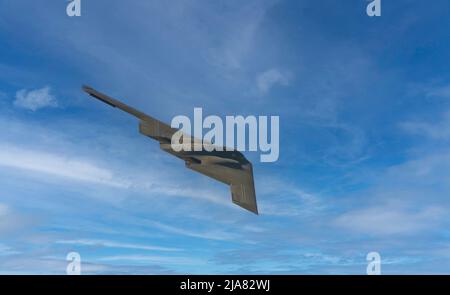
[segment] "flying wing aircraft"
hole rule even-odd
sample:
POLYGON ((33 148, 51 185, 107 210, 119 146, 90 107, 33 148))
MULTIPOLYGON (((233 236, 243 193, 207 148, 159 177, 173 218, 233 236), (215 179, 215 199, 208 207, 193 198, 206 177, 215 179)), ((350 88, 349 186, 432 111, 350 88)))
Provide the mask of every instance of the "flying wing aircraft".
MULTIPOLYGON (((209 151, 203 148, 199 151, 195 151, 192 147, 191 151, 176 151, 171 147, 172 135, 178 130, 121 102, 95 90, 88 86, 83 86, 83 90, 91 96, 115 108, 118 108, 134 116, 139 119, 139 129, 140 133, 153 139, 158 141, 161 149, 185 161, 186 167, 200 173, 226 184, 230 186, 232 198, 232 202, 258 215, 252 164, 239 151, 226 149, 209 151)), ((201 144, 201 140, 183 135, 183 140, 189 139, 190 144, 201 144)))

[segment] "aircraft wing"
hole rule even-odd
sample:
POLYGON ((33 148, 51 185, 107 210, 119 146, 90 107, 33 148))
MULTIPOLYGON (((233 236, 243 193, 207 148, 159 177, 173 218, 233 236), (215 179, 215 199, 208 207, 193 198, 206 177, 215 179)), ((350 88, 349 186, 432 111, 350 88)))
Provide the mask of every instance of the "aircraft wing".
POLYGON ((258 215, 258 213, 255 189, 254 184, 252 164, 248 161, 242 162, 226 160, 220 157, 220 153, 210 152, 213 154, 206 156, 198 156, 192 151, 189 156, 196 161, 188 160, 186 162, 186 167, 214 179, 229 185, 231 190, 232 202, 258 215))
MULTIPOLYGON (((171 144, 171 140, 172 136, 177 130, 162 122, 135 109, 88 86, 83 86, 83 90, 93 97, 115 108, 118 108, 138 118, 140 121, 139 129, 142 134, 159 141, 161 149, 185 161, 186 167, 202 174, 229 185, 234 203, 258 215, 258 213, 253 175, 253 169, 251 164, 239 151, 208 151, 204 150, 198 151, 182 151, 178 152, 173 150, 171 144)), ((191 138, 194 143, 202 142, 197 139, 191 138)))
POLYGON ((172 136, 177 130, 164 123, 133 108, 121 102, 102 93, 97 91, 89 86, 83 86, 83 90, 91 96, 115 108, 118 108, 140 119, 140 128, 141 132, 144 127, 149 131, 145 134, 162 143, 172 142, 171 141, 172 136))

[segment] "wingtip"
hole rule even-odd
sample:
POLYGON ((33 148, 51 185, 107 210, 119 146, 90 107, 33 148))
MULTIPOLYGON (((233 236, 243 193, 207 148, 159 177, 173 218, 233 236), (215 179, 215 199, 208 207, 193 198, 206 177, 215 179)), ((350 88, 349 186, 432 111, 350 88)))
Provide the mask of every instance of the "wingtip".
POLYGON ((232 201, 233 203, 248 211, 253 213, 254 214, 258 216, 260 215, 257 207, 256 204, 253 206, 246 204, 237 202, 233 200, 232 201))
POLYGON ((93 89, 93 88, 87 85, 82 85, 82 90, 85 92, 90 93, 93 89))

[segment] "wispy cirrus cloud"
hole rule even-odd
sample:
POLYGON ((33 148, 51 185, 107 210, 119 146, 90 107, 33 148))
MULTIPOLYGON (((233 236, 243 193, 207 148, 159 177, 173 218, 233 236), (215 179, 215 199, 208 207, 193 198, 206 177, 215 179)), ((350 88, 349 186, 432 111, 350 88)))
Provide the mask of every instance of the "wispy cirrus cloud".
MULTIPOLYGON (((235 72, 239 70, 244 70, 246 63, 246 59, 252 54, 259 31, 261 25, 268 10, 279 1, 273 0, 255 1, 251 0, 240 4, 240 9, 229 9, 235 5, 231 3, 228 9, 219 8, 216 4, 209 4, 208 6, 211 11, 220 11, 223 17, 218 18, 207 16, 208 20, 218 27, 222 32, 223 37, 217 40, 217 36, 206 34, 204 35, 210 45, 207 54, 207 61, 220 69, 226 77, 231 72, 235 72), (227 22, 231 18, 237 25, 229 26, 227 22)), ((197 11, 206 12, 204 8, 197 11)), ((197 2, 197 4, 203 5, 205 3, 197 2)))
POLYGON ((320 212, 326 208, 323 198, 317 194, 309 193, 303 190, 298 186, 283 180, 278 179, 278 180, 267 178, 260 182, 260 196, 268 196, 260 201, 261 214, 264 214, 272 216, 297 217, 305 217, 312 216, 320 212))
POLYGON ((190 229, 179 227, 174 226, 154 221, 146 223, 149 225, 163 231, 174 234, 190 237, 204 239, 208 240, 227 241, 236 241, 239 236, 233 233, 227 231, 219 230, 221 229, 213 230, 199 231, 195 231, 190 229))
POLYGON ((393 206, 389 204, 385 204, 357 210, 350 211, 340 216, 334 221, 334 225, 351 231, 373 236, 400 235, 416 234, 429 229, 436 225, 442 217, 447 216, 448 212, 443 208, 432 206, 415 210, 408 210, 404 208, 393 206))
MULTIPOLYGON (((161 195, 178 198, 202 200, 222 206, 233 208, 233 204, 229 200, 226 193, 222 193, 215 192, 207 187, 203 188, 194 188, 182 181, 178 184, 171 183, 163 176, 154 178, 157 174, 155 169, 149 169, 142 171, 135 171, 128 175, 122 177, 123 173, 111 168, 97 164, 94 160, 86 158, 81 158, 74 155, 70 156, 48 151, 45 152, 20 145, 10 144, 0 144, 0 166, 22 170, 36 175, 40 177, 59 179, 63 179, 74 182, 80 182, 93 185, 97 185, 114 188, 127 189, 152 196, 157 195, 161 195), (142 177, 145 175, 149 177, 142 177)), ((185 167, 181 166, 180 170, 185 167)))
MULTIPOLYGON (((199 200, 225 207, 233 208, 235 206, 230 202, 228 188, 224 185, 222 191, 213 190, 206 182, 201 188, 194 185, 183 175, 188 174, 191 178, 196 176, 186 171, 181 161, 176 165, 167 166, 163 160, 171 157, 158 150, 157 153, 145 153, 148 147, 152 148, 152 141, 141 143, 141 136, 137 133, 127 139, 104 131, 104 127, 89 123, 65 122, 66 131, 70 128, 72 133, 77 133, 71 137, 67 137, 64 131, 60 130, 56 122, 47 126, 37 125, 27 121, 0 117, 0 123, 9 124, 10 128, 9 132, 4 138, 0 138, 0 166, 21 170, 46 180, 56 179, 107 187, 125 189, 145 195, 150 196, 162 195, 175 198, 199 200), (129 156, 134 152, 129 152, 130 141, 133 141, 133 146, 139 149, 140 156, 149 165, 131 165, 117 159, 117 153, 125 155, 125 159, 136 158, 129 156), (113 151, 105 152, 97 139, 102 138, 103 143, 111 147, 113 151), (29 139, 33 145, 24 142, 23 138, 29 139), (72 138, 80 138, 75 143, 72 138), (98 149, 104 152, 98 154, 98 149), (161 172, 161 166, 166 168, 161 172), (179 180, 173 183, 173 178, 179 180), (156 156, 158 161, 154 162, 156 156)), ((204 177, 197 177, 202 182, 204 177)))
MULTIPOLYGON (((331 221, 333 225, 355 233, 381 237, 385 236, 400 235, 404 236, 431 234, 437 229, 444 227, 448 224, 446 216, 450 210, 450 203, 447 197, 447 193, 450 188, 447 180, 450 175, 450 155, 447 150, 442 151, 438 149, 410 156, 412 157, 403 163, 389 167, 376 177, 370 189, 357 192, 352 195, 361 201, 353 202, 353 208, 335 218, 331 221)), ((424 149, 429 148, 429 141, 424 149)))
POLYGON ((118 242, 106 240, 84 239, 80 239, 76 240, 60 240, 55 242, 58 244, 82 246, 102 247, 109 248, 117 248, 137 250, 158 251, 173 252, 182 251, 182 249, 178 248, 169 247, 165 247, 150 245, 135 244, 118 242))
POLYGON ((200 259, 191 257, 179 256, 173 256, 151 255, 116 255, 112 256, 107 256, 99 258, 99 261, 112 262, 125 262, 123 263, 136 262, 146 264, 152 264, 173 265, 185 265, 189 266, 196 265, 203 265, 207 263, 207 260, 200 259))
POLYGON ((0 257, 5 256, 15 255, 16 254, 20 254, 20 251, 17 251, 8 246, 5 245, 0 243, 0 257))
POLYGON ((42 173, 84 182, 95 183, 116 187, 120 187, 125 188, 129 186, 129 183, 115 177, 113 173, 109 170, 98 166, 90 162, 45 152, 35 151, 28 148, 22 148, 17 146, 2 144, 0 147, 0 166, 3 166, 35 172, 42 173))
MULTIPOLYGON (((0 235, 13 233, 26 227, 32 223, 32 218, 29 216, 20 213, 15 210, 9 205, 5 203, 0 203, 0 235)), ((1 201, 1 195, 0 198, 1 201)))
MULTIPOLYGON (((50 256, 26 255, 17 255, 13 257, 3 257, 0 260, 0 274, 15 274, 20 275, 33 273, 34 274, 49 274, 62 275, 66 273, 67 263, 68 263, 65 259, 65 254, 60 257, 50 256)), ((114 265, 105 262, 101 263, 91 262, 82 260, 82 274, 109 274, 113 273, 120 274, 161 274, 174 273, 174 271, 166 267, 155 265, 149 265, 148 260, 146 265, 136 265, 130 261, 132 263, 126 264, 114 263, 114 265)))
POLYGON ((426 91, 426 95, 430 97, 435 97, 450 98, 450 85, 446 85, 446 86, 435 87, 431 88, 426 91))
POLYGON ((446 85, 442 86, 424 86, 420 87, 420 94, 424 95, 429 99, 436 100, 435 103, 439 103, 441 107, 437 110, 439 113, 431 118, 427 117, 429 119, 412 119, 400 122, 399 125, 400 129, 409 134, 426 137, 432 141, 441 140, 445 140, 450 138, 450 109, 448 104, 448 100, 450 97, 450 85, 446 85))
POLYGON ((400 127, 405 131, 411 134, 428 137, 432 139, 441 140, 450 138, 450 111, 446 111, 437 122, 417 121, 409 121, 400 123, 400 127))

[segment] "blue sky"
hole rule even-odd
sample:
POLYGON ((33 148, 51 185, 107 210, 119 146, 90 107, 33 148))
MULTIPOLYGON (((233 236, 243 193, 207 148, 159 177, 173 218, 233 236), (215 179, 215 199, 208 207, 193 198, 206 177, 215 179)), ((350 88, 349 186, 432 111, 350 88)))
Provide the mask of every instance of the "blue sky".
POLYGON ((0 1, 0 256, 0 273, 65 274, 67 252, 76 251, 81 255, 83 273, 208 274, 284 273, 291 274, 366 274, 367 252, 380 252, 383 274, 450 273, 450 151, 450 2, 445 0, 425 1, 382 1, 382 17, 370 18, 366 15, 367 0, 239 1, 82 1, 82 17, 69 18, 65 13, 67 1, 0 1), (137 120, 88 98, 79 88, 86 83, 169 123, 174 115, 192 115, 193 107, 202 107, 205 115, 280 115, 280 159, 274 163, 259 163, 258 153, 245 153, 253 161, 260 217, 231 204, 228 187, 185 169, 182 162, 159 150, 158 144, 138 134, 137 120))

